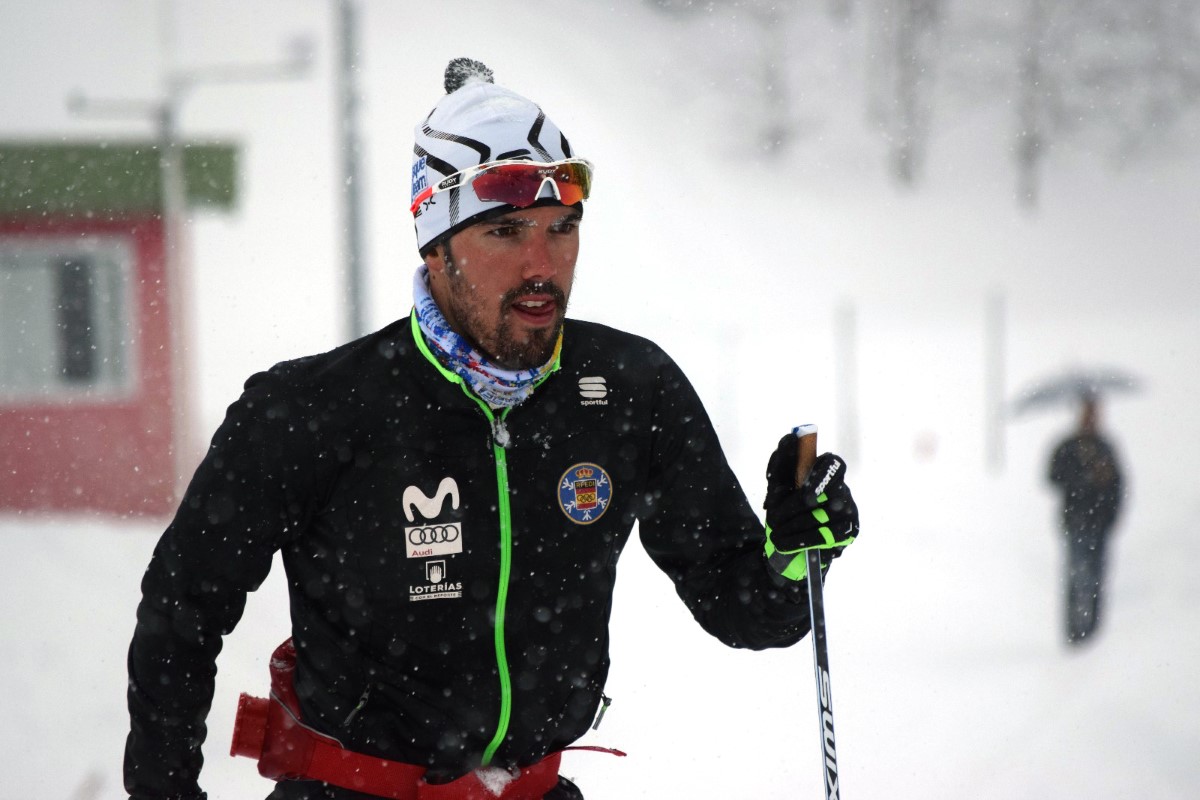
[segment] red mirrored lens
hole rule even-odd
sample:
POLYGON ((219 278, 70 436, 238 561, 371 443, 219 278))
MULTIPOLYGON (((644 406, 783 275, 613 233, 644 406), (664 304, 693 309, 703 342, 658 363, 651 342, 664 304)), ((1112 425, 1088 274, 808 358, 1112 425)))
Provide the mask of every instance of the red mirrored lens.
POLYGON ((590 190, 590 171, 584 163, 549 165, 531 163, 502 165, 484 171, 475 176, 471 183, 477 197, 484 202, 502 202, 520 208, 528 207, 536 201, 546 180, 553 181, 563 204, 572 205, 587 198, 590 190))

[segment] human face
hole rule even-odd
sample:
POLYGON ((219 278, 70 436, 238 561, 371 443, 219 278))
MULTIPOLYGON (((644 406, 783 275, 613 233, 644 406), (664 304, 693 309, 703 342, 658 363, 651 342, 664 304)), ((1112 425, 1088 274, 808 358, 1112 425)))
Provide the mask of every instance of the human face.
POLYGON ((580 212, 572 208, 555 205, 521 209, 471 226, 454 235, 448 244, 436 247, 426 259, 430 272, 431 292, 451 328, 464 337, 502 368, 513 370, 536 368, 550 360, 566 313, 579 247, 580 212))

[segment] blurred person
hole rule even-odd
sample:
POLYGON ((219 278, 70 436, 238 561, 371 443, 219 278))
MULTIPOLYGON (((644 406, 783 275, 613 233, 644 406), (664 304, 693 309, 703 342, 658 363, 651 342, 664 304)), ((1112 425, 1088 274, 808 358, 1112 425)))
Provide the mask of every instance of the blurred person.
POLYGON ((1123 477, 1114 448, 1099 431, 1099 400, 1094 394, 1083 399, 1078 428, 1057 445, 1050 461, 1048 478, 1062 493, 1061 527, 1064 539, 1066 572, 1065 595, 1066 636, 1069 644, 1081 644, 1093 636, 1100 622, 1108 543, 1122 503, 1123 477))
POLYGON ((270 798, 582 798, 579 788, 558 774, 559 755, 598 721, 609 664, 607 627, 618 558, 636 521, 643 545, 701 626, 730 647, 788 647, 809 633, 805 554, 818 546, 825 568, 858 534, 858 514, 840 457, 823 453, 803 486, 796 488, 797 439, 786 434, 768 461, 765 529, 726 462, 715 431, 693 388, 675 363, 651 341, 597 324, 565 318, 593 170, 536 104, 498 85, 480 63, 458 58, 446 70, 446 94, 416 129, 411 191, 419 253, 411 315, 328 353, 282 363, 251 377, 216 434, 145 574, 129 658, 130 731, 125 756, 125 788, 136 800, 201 799, 201 751, 220 647, 281 550, 290 598, 291 636, 273 655, 270 701, 243 697, 233 749, 259 759, 259 772, 278 781, 270 798))

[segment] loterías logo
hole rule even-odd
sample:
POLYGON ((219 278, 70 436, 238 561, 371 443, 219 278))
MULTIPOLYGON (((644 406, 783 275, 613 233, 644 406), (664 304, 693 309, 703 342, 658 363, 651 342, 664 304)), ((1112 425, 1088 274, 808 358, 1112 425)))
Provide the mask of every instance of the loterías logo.
POLYGON ((447 563, 443 560, 432 560, 425 563, 425 570, 426 584, 409 585, 410 601, 417 601, 462 598, 462 581, 447 581, 447 563))

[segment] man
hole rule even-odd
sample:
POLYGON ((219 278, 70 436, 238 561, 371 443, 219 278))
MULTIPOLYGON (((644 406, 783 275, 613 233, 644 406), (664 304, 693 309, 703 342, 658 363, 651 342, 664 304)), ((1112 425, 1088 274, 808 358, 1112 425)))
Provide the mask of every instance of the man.
POLYGON ((592 170, 535 103, 494 84, 484 65, 458 58, 447 69, 446 95, 416 131, 412 206, 422 264, 415 277, 411 316, 326 354, 287 362, 252 377, 217 433, 147 571, 129 660, 131 729, 126 752, 126 788, 135 799, 199 798, 200 749, 221 640, 281 549, 290 591, 292 639, 275 653, 271 702, 245 699, 233 749, 259 758, 260 773, 280 779, 271 798, 581 798, 578 788, 556 774, 559 754, 587 731, 600 704, 609 664, 607 625, 618 558, 636 521, 644 546, 701 625, 731 647, 791 646, 808 631, 804 555, 814 545, 834 557, 858 535, 857 512, 838 457, 826 453, 812 470, 827 483, 822 494, 795 486, 796 439, 785 435, 768 466, 767 531, 758 520, 725 460, 704 408, 678 367, 652 342, 599 325, 565 319, 592 170))
POLYGON ((1097 397, 1089 395, 1083 399, 1078 429, 1057 446, 1050 462, 1049 479, 1063 494, 1061 521, 1066 548, 1066 632, 1068 644, 1081 645, 1094 634, 1100 620, 1108 540, 1120 508, 1123 489, 1123 478, 1113 446, 1099 433, 1099 411, 1097 397))

